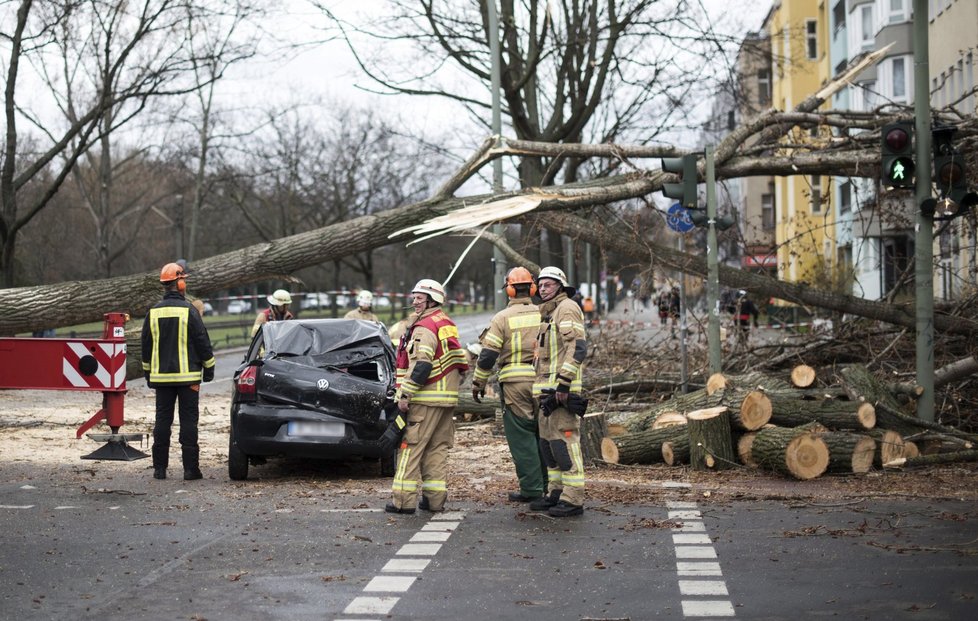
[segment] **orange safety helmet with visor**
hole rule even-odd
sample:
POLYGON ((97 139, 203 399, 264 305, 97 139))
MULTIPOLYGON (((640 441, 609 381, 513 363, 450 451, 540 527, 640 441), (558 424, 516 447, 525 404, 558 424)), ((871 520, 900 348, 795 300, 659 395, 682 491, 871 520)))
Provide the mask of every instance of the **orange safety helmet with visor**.
POLYGON ((521 284, 525 284, 529 285, 529 296, 535 295, 537 291, 537 287, 532 275, 528 269, 519 266, 511 269, 506 276, 506 284, 505 291, 510 298, 515 298, 517 294, 515 285, 521 284))
POLYGON ((160 282, 165 285, 176 281, 176 288, 181 293, 186 292, 186 273, 183 267, 177 263, 169 263, 163 266, 160 276, 160 282))

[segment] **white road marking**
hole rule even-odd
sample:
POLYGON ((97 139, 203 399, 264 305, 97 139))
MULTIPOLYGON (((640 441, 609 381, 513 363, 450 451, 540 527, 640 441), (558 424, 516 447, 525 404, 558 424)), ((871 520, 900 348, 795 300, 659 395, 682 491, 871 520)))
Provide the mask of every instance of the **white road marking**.
POLYGON ((729 594, 724 581, 720 580, 679 580, 679 587, 682 595, 698 595, 725 596, 729 594))
POLYGON ((422 542, 446 542, 452 533, 449 531, 423 531, 415 534, 409 541, 413 543, 422 542))
POLYGON ((719 562, 677 562, 678 575, 683 576, 721 576, 722 574, 719 562))
POLYGON ((701 520, 702 517, 699 511, 693 510, 680 510, 676 511, 669 511, 667 517, 671 520, 701 520))
POLYGON ((424 570, 430 562, 430 559, 418 559, 409 558, 405 559, 393 559, 388 562, 381 571, 386 572, 420 572, 424 570))
POLYGON ((717 558, 717 554, 712 546, 677 546, 676 551, 677 558, 688 559, 713 559, 717 558))
POLYGON ((458 528, 459 522, 429 522, 420 529, 423 531, 452 531, 458 528))
POLYGON ((399 601, 399 597, 365 597, 361 596, 355 598, 347 607, 344 611, 344 614, 380 614, 384 615, 388 614, 395 604, 399 601))
POLYGON ((0 509, 31 509, 36 505, 0 505, 0 509))
POLYGON ((66 505, 64 506, 58 506, 54 507, 54 510, 60 510, 75 509, 79 508, 78 506, 66 505))
POLYGON ((406 592, 417 578, 414 576, 375 576, 364 588, 364 592, 406 592))
POLYGON ((673 534, 673 543, 677 545, 689 544, 708 545, 712 545, 712 539, 706 533, 698 533, 696 534, 673 534))
POLYGON ((442 544, 404 544, 395 554, 399 556, 434 556, 440 549, 442 544))
POLYGON ((713 601, 703 600, 682 600, 683 615, 687 617, 731 617, 735 616, 734 609, 730 601, 724 600, 713 601))

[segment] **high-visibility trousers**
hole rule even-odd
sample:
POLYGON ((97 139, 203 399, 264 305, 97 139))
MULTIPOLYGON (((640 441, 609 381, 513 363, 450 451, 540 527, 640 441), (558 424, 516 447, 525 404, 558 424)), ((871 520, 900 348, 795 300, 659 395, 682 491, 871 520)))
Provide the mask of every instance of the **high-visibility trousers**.
POLYGON ((540 443, 542 456, 547 465, 549 486, 551 494, 556 490, 561 490, 560 499, 575 505, 583 506, 585 494, 585 480, 580 441, 580 417, 569 412, 566 408, 560 407, 553 411, 549 416, 539 415, 540 443))
POLYGON ((440 407, 418 404, 410 404, 407 421, 397 458, 397 466, 392 487, 394 505, 400 509, 417 508, 419 491, 428 499, 430 510, 439 511, 444 508, 447 495, 448 453, 454 442, 454 424, 453 419, 454 407, 440 407))

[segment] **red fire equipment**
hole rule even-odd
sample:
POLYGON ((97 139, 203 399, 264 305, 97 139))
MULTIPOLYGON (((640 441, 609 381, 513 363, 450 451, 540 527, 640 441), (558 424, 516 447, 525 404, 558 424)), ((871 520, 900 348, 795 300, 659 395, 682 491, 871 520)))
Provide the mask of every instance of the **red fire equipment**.
POLYGON ((76 438, 81 438, 84 433, 103 420, 108 424, 112 434, 88 434, 90 438, 108 444, 81 459, 132 460, 148 457, 145 453, 128 446, 127 440, 142 440, 145 434, 119 434, 119 429, 124 423, 124 396, 126 392, 126 358, 125 323, 129 317, 124 313, 106 313, 102 339, 54 338, 0 338, 0 389, 24 389, 98 391, 103 393, 103 407, 77 429, 76 438))

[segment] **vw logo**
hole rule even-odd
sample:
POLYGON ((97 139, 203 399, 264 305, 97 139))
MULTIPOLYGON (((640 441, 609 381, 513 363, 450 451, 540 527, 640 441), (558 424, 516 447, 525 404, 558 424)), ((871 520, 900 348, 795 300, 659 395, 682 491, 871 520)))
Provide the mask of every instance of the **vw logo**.
POLYGON ((327 379, 319 379, 317 383, 317 386, 320 391, 324 391, 328 389, 329 387, 329 383, 327 379))

